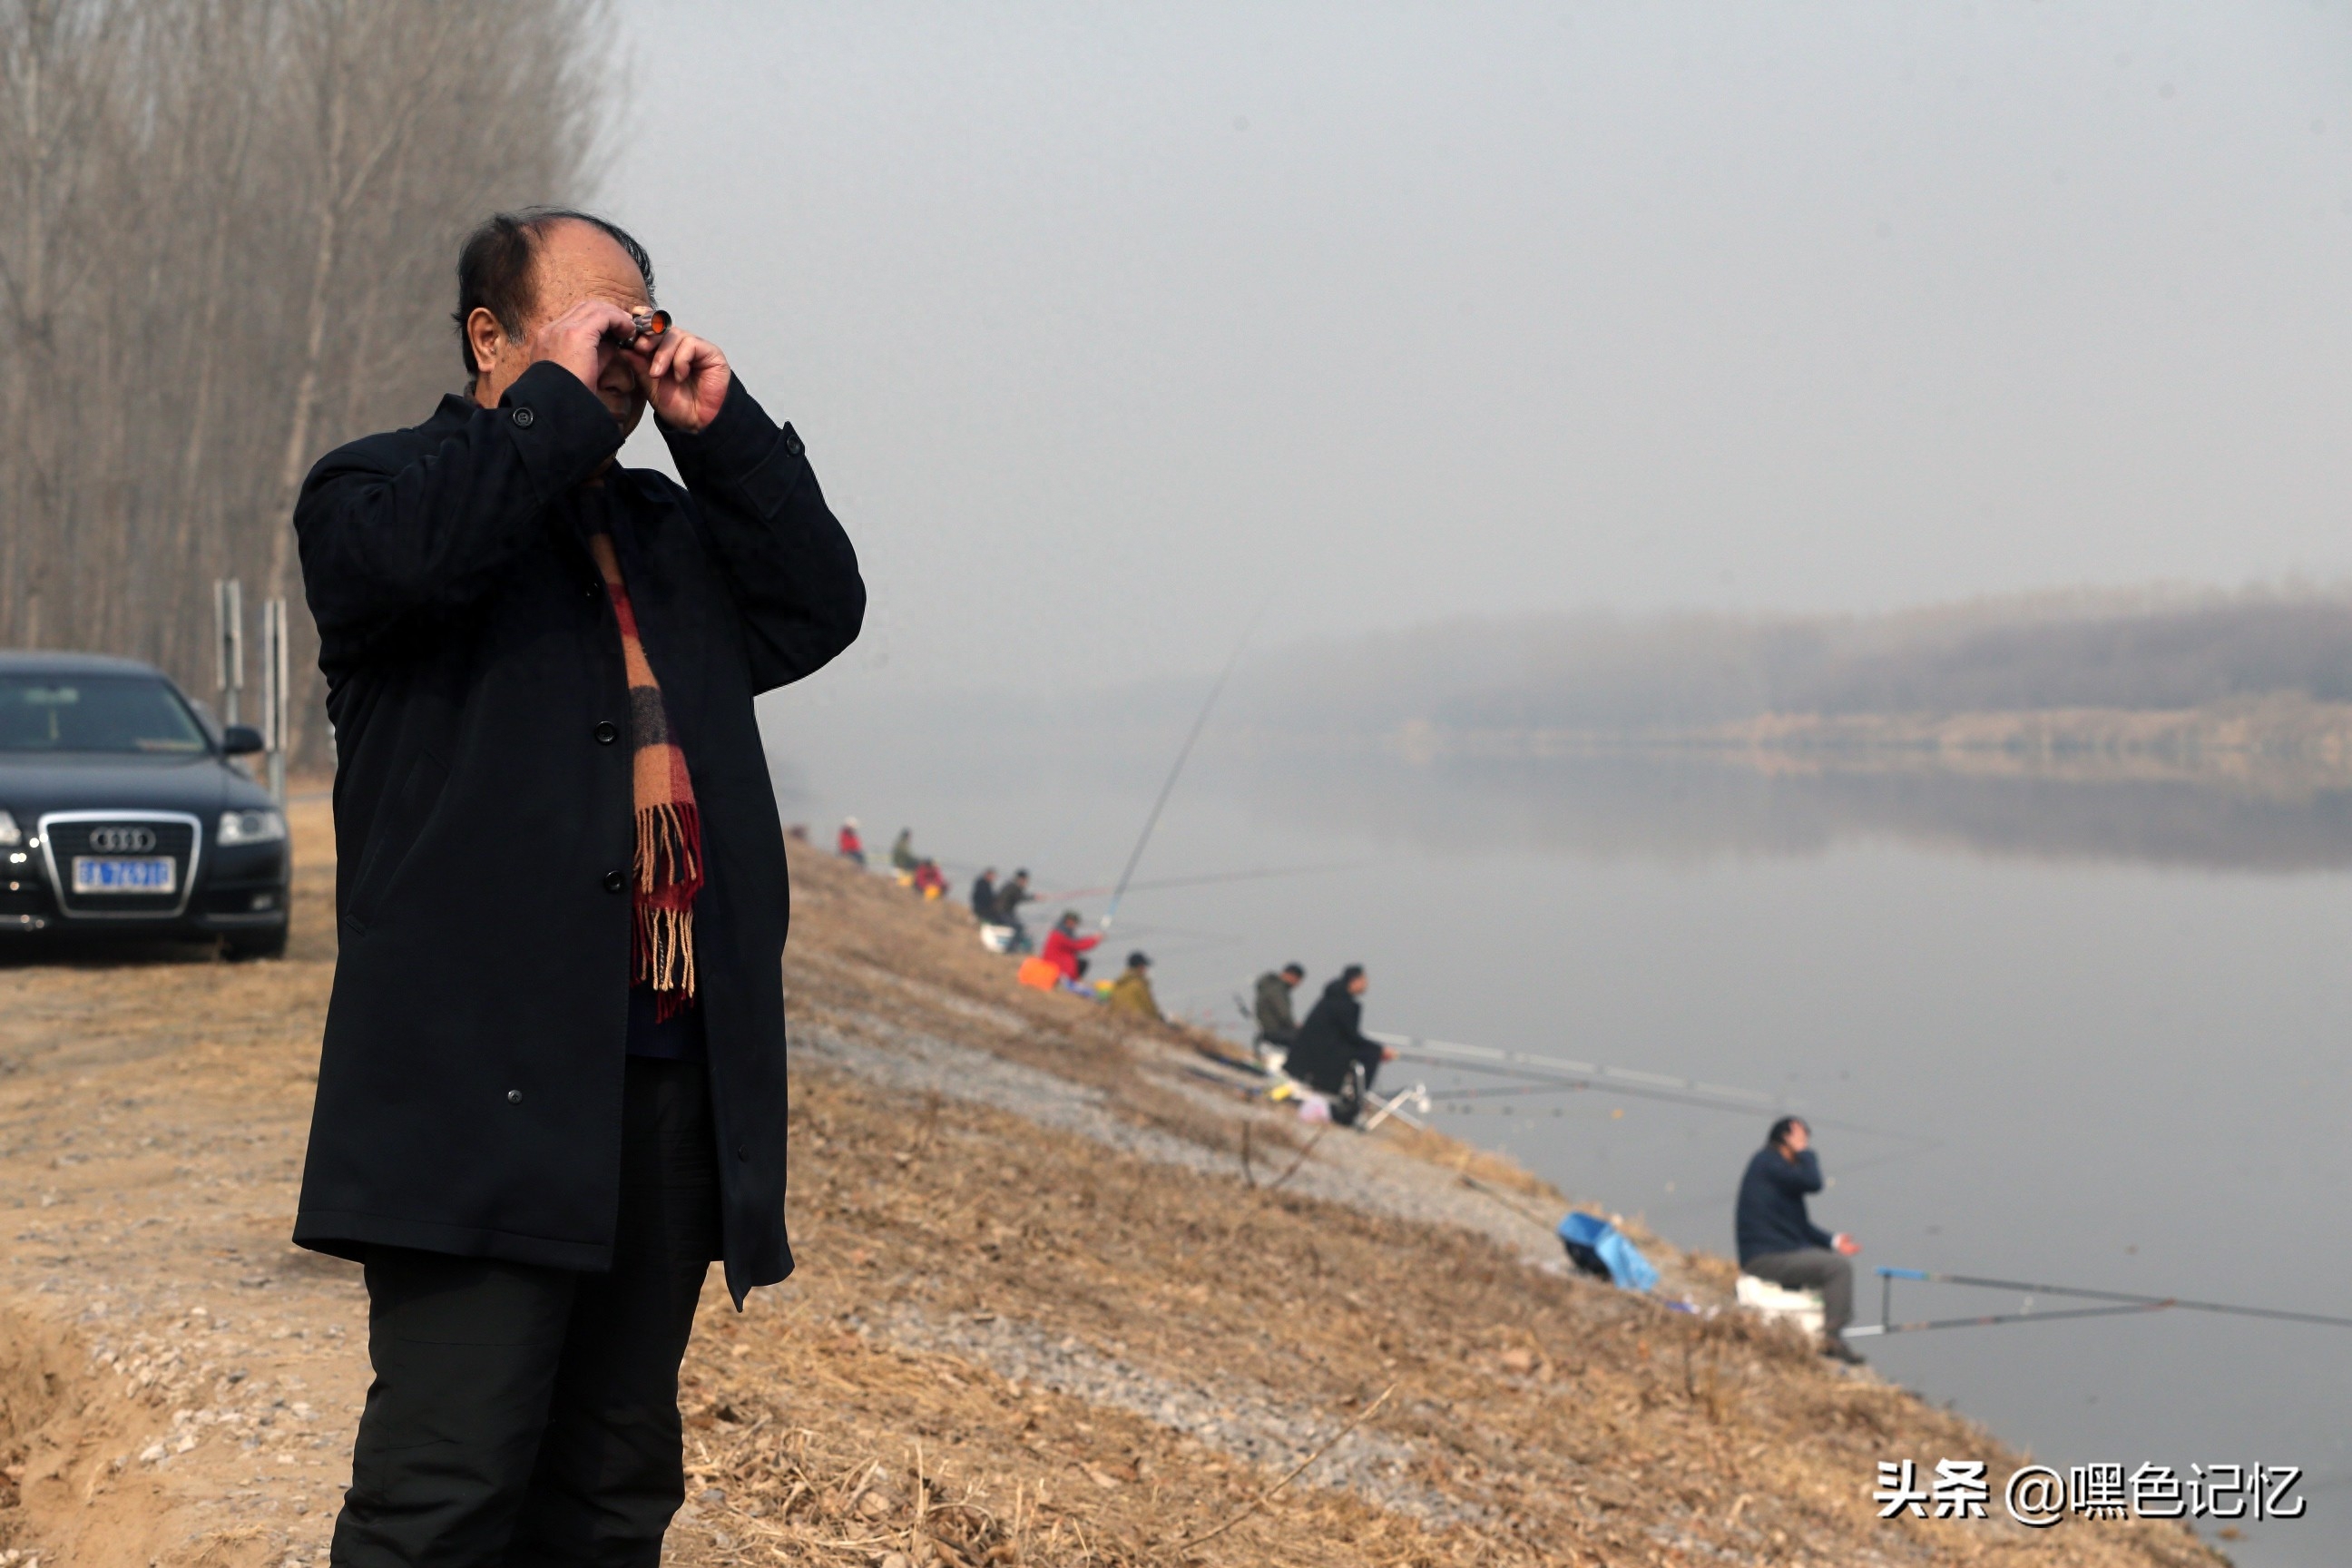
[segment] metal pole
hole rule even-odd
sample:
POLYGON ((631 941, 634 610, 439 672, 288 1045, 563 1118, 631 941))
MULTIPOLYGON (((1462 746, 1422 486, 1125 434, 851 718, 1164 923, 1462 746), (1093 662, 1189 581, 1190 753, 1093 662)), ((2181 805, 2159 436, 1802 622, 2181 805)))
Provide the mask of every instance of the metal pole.
POLYGON ((239 699, 244 683, 244 668, 242 627, 241 582, 234 578, 215 581, 215 607, 218 636, 216 649, 216 686, 222 700, 223 723, 231 724, 240 721, 239 699))
POLYGON ((267 601, 262 611, 264 728, 268 787, 273 798, 282 806, 286 800, 287 749, 290 726, 286 599, 279 597, 267 601))

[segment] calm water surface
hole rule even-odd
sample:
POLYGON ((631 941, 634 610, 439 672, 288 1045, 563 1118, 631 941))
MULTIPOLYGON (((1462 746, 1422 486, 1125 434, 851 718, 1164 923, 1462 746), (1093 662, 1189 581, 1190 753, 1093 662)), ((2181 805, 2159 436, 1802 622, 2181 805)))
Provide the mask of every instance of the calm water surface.
MULTIPOLYGON (((1225 1024, 1255 973, 1296 957, 1317 986, 1346 961, 1368 964, 1371 1026, 1701 1078, 1769 1092, 1813 1117, 1832 1187, 1814 1215, 1865 1243, 1861 1261, 2352 1315, 2342 1204, 2352 1186, 2352 802, 2327 795, 1927 777, 1769 776, 1701 762, 1405 763, 1376 755, 1205 758, 1178 790, 1139 879, 1313 866, 1312 874, 1130 894, 1112 946, 1149 948, 1163 1003, 1225 1024)), ((1880 1370, 2052 1462, 2300 1464, 2307 1519, 2246 1531, 2228 1550, 2248 1565, 2352 1562, 2352 1331, 2167 1314, 1908 1335, 1864 1343, 1880 1370)), ((1029 865, 1045 889, 1108 884, 1124 860, 1172 745, 1119 773, 1015 745, 987 753, 845 730, 785 710, 770 728, 788 813, 824 828, 855 811, 877 845, 905 824, 965 882, 981 859, 1029 865)), ((1442 1129, 1510 1153, 1567 1190, 1642 1215, 1677 1243, 1729 1252, 1731 1194, 1764 1120, 1594 1093, 1535 1098, 1440 1117, 1442 1129)), ((1897 1319, 2017 1310, 2017 1296, 1913 1285, 1897 1288, 1897 1319)), ((1877 1319, 1874 1280, 1859 1316, 1877 1319)))

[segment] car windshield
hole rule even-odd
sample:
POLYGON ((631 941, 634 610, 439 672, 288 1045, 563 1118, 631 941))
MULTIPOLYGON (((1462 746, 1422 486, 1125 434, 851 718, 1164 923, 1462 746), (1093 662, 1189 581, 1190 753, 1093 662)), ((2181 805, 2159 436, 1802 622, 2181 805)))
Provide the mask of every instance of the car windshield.
POLYGON ((0 753, 73 752, 163 754, 202 753, 209 749, 207 739, 186 706, 162 679, 136 675, 43 675, 0 673, 0 753))

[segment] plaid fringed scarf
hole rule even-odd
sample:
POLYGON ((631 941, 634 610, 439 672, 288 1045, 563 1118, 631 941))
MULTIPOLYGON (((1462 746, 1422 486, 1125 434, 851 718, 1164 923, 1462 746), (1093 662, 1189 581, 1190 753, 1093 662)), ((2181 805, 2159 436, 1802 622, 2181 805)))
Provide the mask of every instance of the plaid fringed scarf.
POLYGON ((633 981, 651 987, 656 998, 656 1018, 666 1020, 697 1001, 693 923, 694 899, 703 883, 698 816, 685 757, 671 733, 659 688, 645 650, 610 534, 593 531, 586 540, 614 606, 621 637, 628 689, 635 811, 632 963, 633 981))

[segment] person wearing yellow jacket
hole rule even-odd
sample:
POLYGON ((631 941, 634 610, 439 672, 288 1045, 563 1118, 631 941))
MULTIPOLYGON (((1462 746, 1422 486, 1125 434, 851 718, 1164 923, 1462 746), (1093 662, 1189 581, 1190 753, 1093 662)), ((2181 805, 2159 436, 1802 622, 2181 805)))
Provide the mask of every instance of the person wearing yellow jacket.
POLYGON ((1111 1009, 1133 1014, 1155 1021, 1165 1021, 1153 994, 1149 976, 1151 961, 1146 953, 1139 951, 1129 954, 1123 973, 1110 984, 1105 996, 1106 1003, 1111 1009))

